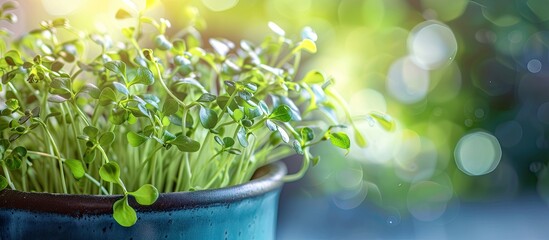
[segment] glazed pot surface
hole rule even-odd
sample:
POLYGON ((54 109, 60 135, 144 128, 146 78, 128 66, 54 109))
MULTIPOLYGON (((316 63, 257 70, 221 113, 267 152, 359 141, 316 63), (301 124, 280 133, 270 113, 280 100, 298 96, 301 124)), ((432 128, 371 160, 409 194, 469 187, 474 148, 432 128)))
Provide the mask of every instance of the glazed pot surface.
POLYGON ((280 162, 265 166, 263 175, 245 184, 220 189, 191 192, 163 193, 153 205, 149 206, 132 205, 137 211, 138 220, 134 226, 128 228, 118 225, 112 217, 112 205, 120 196, 67 195, 61 194, 29 193, 7 190, 0 192, 0 239, 274 239, 279 194, 282 186, 282 178, 286 172, 285 166, 280 162))

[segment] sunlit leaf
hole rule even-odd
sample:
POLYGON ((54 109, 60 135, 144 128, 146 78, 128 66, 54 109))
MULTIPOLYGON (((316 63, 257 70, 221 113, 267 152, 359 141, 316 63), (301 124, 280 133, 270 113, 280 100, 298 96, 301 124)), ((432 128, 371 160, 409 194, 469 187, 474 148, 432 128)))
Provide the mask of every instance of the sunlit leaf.
POLYGON ((369 114, 369 115, 379 123, 385 130, 390 131, 394 130, 394 129, 396 125, 393 119, 389 115, 377 112, 373 112, 369 114))
POLYGON ((246 130, 245 129, 241 127, 238 131, 237 134, 237 138, 239 142, 242 147, 247 147, 249 144, 247 138, 246 130))
POLYGON ((269 116, 270 119, 286 122, 290 121, 292 117, 291 116, 291 108, 286 105, 279 105, 278 107, 273 110, 273 111, 269 116))
POLYGON ((132 15, 130 13, 123 9, 119 9, 116 13, 115 18, 118 19, 123 19, 132 18, 132 15))
POLYGON ((287 133, 283 128, 280 127, 277 129, 279 133, 282 140, 283 141, 286 143, 288 143, 290 139, 289 140, 289 135, 287 133))
POLYGON ((152 85, 154 82, 154 78, 153 74, 150 69, 143 67, 142 67, 137 68, 137 69, 135 78, 130 82, 130 85, 137 84, 152 85))
POLYGON ((169 50, 173 47, 172 43, 168 40, 167 40, 165 35, 161 34, 163 35, 157 35, 154 40, 155 46, 159 49, 165 51, 169 50))
POLYGON ((126 64, 121 61, 116 60, 114 61, 108 62, 103 66, 109 70, 123 77, 127 76, 126 75, 126 64))
POLYGON ((117 101, 116 95, 115 91, 111 88, 109 87, 105 87, 101 92, 101 93, 99 97, 99 104, 103 106, 105 106, 116 103, 117 101))
POLYGON ((80 160, 70 159, 66 159, 64 163, 69 169, 75 178, 78 179, 82 178, 85 174, 85 171, 82 163, 80 160))
POLYGON ((116 222, 122 226, 127 227, 133 226, 135 224, 137 220, 137 216, 135 210, 130 206, 129 205, 127 196, 124 196, 123 198, 116 201, 113 206, 113 217, 116 221, 116 222))
POLYGON ((325 78, 323 74, 321 72, 317 71, 309 71, 302 80, 304 82, 310 84, 321 84, 325 82, 325 78))
POLYGON ((197 101, 198 102, 211 102, 216 100, 217 96, 209 93, 205 93, 201 95, 197 101))
POLYGON ((105 181, 114 183, 118 183, 120 179, 120 169, 117 163, 112 161, 109 162, 104 164, 100 167, 99 173, 100 177, 105 181))
POLYGON ((304 39, 299 45, 298 49, 303 49, 311 53, 315 53, 317 52, 317 48, 315 43, 312 40, 308 39, 304 39))
POLYGON ((279 26, 276 23, 272 22, 268 22, 268 27, 276 34, 280 36, 284 36, 285 35, 285 31, 279 26))
POLYGON ((140 146, 142 144, 149 139, 149 138, 143 135, 136 133, 132 131, 129 131, 126 136, 128 141, 131 146, 136 147, 140 146))
POLYGON ((306 141, 312 141, 314 138, 314 133, 312 129, 308 127, 303 127, 300 132, 301 136, 302 139, 306 141))
POLYGON ((150 184, 146 184, 142 186, 137 190, 133 192, 129 192, 130 195, 134 196, 134 197, 139 204, 144 205, 150 205, 154 203, 158 198, 159 194, 158 190, 152 185, 150 184))
POLYGON ((304 152, 300 143, 298 142, 300 141, 295 140, 292 142, 292 146, 295 152, 300 155, 304 155, 304 152))
POLYGON ((112 82, 112 84, 115 90, 124 95, 129 95, 129 91, 125 85, 118 82, 112 82))
POLYGON ((336 132, 334 133, 330 133, 329 135, 329 139, 332 144, 333 145, 340 148, 349 150, 348 149, 350 148, 350 140, 346 133, 340 132, 336 132))

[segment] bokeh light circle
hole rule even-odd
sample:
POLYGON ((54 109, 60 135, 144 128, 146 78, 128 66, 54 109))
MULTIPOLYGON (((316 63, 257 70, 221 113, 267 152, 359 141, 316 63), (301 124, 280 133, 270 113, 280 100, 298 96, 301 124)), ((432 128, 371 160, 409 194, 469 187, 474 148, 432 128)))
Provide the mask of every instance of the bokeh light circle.
POLYGON ((401 102, 408 104, 416 103, 424 99, 427 94, 429 87, 429 75, 428 71, 420 67, 409 57, 404 57, 394 62, 391 66, 388 73, 386 86, 391 95, 401 102))
POLYGON ((466 174, 474 176, 483 175, 492 172, 498 165, 501 159, 502 153, 501 147, 496 137, 488 133, 479 131, 465 135, 459 141, 455 149, 454 154, 456 163, 459 169, 466 174))
POLYGON ((536 73, 540 72, 542 67, 542 63, 537 59, 531 59, 527 64, 527 69, 532 73, 536 73))
POLYGON ((427 70, 432 70, 448 64, 453 60, 457 52, 457 41, 451 29, 445 25, 436 21, 428 21, 421 23, 414 28, 408 38, 408 49, 414 62, 420 67, 427 70))
POLYGON ((229 9, 232 8, 238 4, 239 0, 202 0, 202 3, 209 9, 213 11, 224 11, 229 9))
POLYGON ((496 128, 495 135, 499 141, 502 146, 507 147, 512 147, 516 145, 522 140, 523 134, 523 129, 520 123, 516 121, 512 120, 501 124, 496 128))
POLYGON ((73 12, 83 5, 85 4, 82 2, 87 0, 41 0, 42 4, 47 13, 56 16, 62 16, 67 15, 73 12))
POLYGON ((441 184, 431 181, 424 181, 413 184, 410 188, 407 198, 407 207, 411 214, 417 219, 423 221, 433 221, 441 217, 445 213, 448 202, 452 199, 453 193, 451 189, 441 184))

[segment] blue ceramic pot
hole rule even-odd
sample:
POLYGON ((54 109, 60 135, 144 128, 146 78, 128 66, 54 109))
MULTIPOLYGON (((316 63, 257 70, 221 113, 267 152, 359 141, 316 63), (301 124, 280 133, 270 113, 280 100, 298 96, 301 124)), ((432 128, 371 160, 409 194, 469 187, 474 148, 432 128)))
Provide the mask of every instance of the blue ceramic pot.
POLYGON ((274 239, 279 194, 282 186, 281 178, 286 174, 286 167, 281 163, 275 163, 262 168, 255 174, 261 176, 245 184, 220 189, 191 192, 163 193, 153 205, 144 207, 134 203, 138 216, 137 224, 128 228, 118 225, 112 217, 112 205, 120 196, 71 195, 40 193, 30 193, 8 190, 0 191, 0 239, 164 239, 274 239))

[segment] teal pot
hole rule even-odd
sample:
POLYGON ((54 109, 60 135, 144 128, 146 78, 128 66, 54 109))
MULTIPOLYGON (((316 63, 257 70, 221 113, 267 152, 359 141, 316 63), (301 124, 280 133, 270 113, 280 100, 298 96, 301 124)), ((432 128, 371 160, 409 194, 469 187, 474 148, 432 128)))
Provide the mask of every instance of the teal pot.
POLYGON ((274 239, 279 195, 282 185, 281 179, 286 173, 286 167, 281 163, 274 163, 259 169, 256 173, 257 177, 245 184, 219 189, 190 192, 162 193, 152 206, 140 206, 134 202, 130 204, 137 209, 138 219, 135 225, 128 228, 118 225, 112 217, 112 204, 122 196, 74 195, 39 193, 29 193, 10 190, 0 191, 0 239, 165 239, 274 239))

